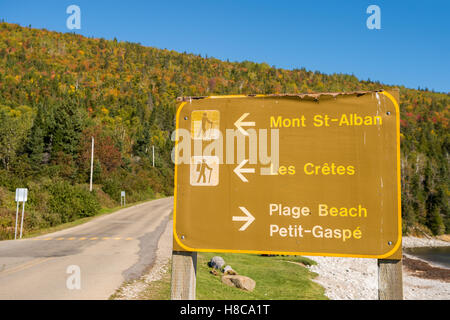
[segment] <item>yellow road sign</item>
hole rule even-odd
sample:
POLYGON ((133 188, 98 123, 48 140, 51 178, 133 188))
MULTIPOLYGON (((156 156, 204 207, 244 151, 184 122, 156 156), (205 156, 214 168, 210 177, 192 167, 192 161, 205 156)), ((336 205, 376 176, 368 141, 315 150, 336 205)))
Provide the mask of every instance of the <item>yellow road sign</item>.
POLYGON ((399 107, 393 96, 385 91, 347 94, 223 96, 183 100, 177 111, 177 127, 175 152, 174 240, 185 251, 239 252, 277 254, 291 254, 383 258, 389 257, 401 248, 401 217, 399 151, 399 107))

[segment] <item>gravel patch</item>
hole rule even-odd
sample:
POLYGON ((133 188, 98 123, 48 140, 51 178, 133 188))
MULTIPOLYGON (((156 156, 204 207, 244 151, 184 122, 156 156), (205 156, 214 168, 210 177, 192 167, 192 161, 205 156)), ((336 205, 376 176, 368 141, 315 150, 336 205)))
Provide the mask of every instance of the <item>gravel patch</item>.
MULTIPOLYGON (((333 300, 376 300, 378 297, 378 284, 377 259, 330 257, 306 256, 319 264, 310 267, 310 270, 319 274, 314 280, 325 288, 325 295, 333 300)), ((403 288, 405 300, 450 300, 450 282, 432 279, 425 279, 417 276, 417 270, 411 270, 411 262, 408 268, 403 265, 403 288)), ((449 246, 449 242, 431 238, 427 239, 411 237, 403 237, 403 248, 424 247, 449 246)), ((407 255, 410 260, 414 257, 407 255)))
POLYGON ((156 252, 156 258, 153 265, 149 271, 138 279, 124 284, 118 289, 114 296, 114 300, 135 300, 140 299, 141 293, 145 291, 149 283, 160 280, 167 271, 172 253, 172 242, 173 238, 172 227, 173 222, 170 218, 158 242, 158 246, 156 252))
POLYGON ((434 238, 422 238, 407 236, 403 237, 402 238, 402 247, 404 248, 425 247, 435 247, 450 246, 450 242, 445 241, 434 238))

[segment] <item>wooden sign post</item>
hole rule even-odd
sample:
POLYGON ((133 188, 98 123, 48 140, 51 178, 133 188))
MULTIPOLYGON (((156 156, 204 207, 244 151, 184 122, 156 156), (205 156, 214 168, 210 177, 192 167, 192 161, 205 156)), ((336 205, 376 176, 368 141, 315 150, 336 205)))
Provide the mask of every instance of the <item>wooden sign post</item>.
POLYGON ((171 294, 171 300, 196 300, 196 280, 197 258, 197 252, 177 251, 173 251, 172 256, 172 271, 171 294))
POLYGON ((403 300, 402 265, 402 260, 378 259, 378 300, 403 300))
MULTIPOLYGON (((403 300, 403 287, 402 264, 402 246, 400 245, 399 249, 388 259, 377 259, 378 279, 378 300, 403 300)), ((392 95, 396 101, 399 101, 399 89, 392 90, 392 95)))

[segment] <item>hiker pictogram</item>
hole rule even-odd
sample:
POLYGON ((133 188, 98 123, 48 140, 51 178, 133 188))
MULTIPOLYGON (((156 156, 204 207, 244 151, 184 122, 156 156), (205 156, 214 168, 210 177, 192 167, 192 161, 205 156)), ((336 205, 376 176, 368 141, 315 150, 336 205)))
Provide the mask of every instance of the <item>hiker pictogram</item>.
POLYGON ((199 172, 197 183, 210 183, 211 179, 211 174, 213 170, 212 168, 208 166, 205 159, 203 159, 202 162, 197 164, 197 172, 199 172), (207 179, 207 175, 206 171, 209 171, 209 175, 207 179))
MULTIPOLYGON (((212 125, 213 123, 209 118, 208 120, 208 116, 206 112, 204 112, 202 117, 201 124, 202 122, 201 126, 202 130, 198 132, 198 138, 204 138, 204 135, 206 135, 210 136, 211 134, 211 130, 209 130, 207 129, 212 129, 212 125)), ((205 137, 208 138, 210 139, 210 137, 205 137)))
POLYGON ((191 164, 191 185, 200 186, 214 186, 218 184, 219 174, 218 158, 214 156, 193 156, 191 164))
POLYGON ((220 115, 218 111, 214 110, 200 110, 192 112, 192 138, 196 140, 213 140, 219 138, 219 121, 220 115))

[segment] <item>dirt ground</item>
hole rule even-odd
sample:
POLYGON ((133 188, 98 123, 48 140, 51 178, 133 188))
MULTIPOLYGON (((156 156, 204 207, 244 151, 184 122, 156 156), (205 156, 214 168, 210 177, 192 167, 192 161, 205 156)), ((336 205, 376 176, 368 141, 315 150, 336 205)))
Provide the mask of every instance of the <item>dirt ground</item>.
POLYGON ((446 269, 432 266, 426 262, 421 260, 413 259, 409 257, 404 255, 402 260, 403 266, 411 275, 422 278, 426 279, 441 280, 439 281, 450 282, 450 269, 446 269))

